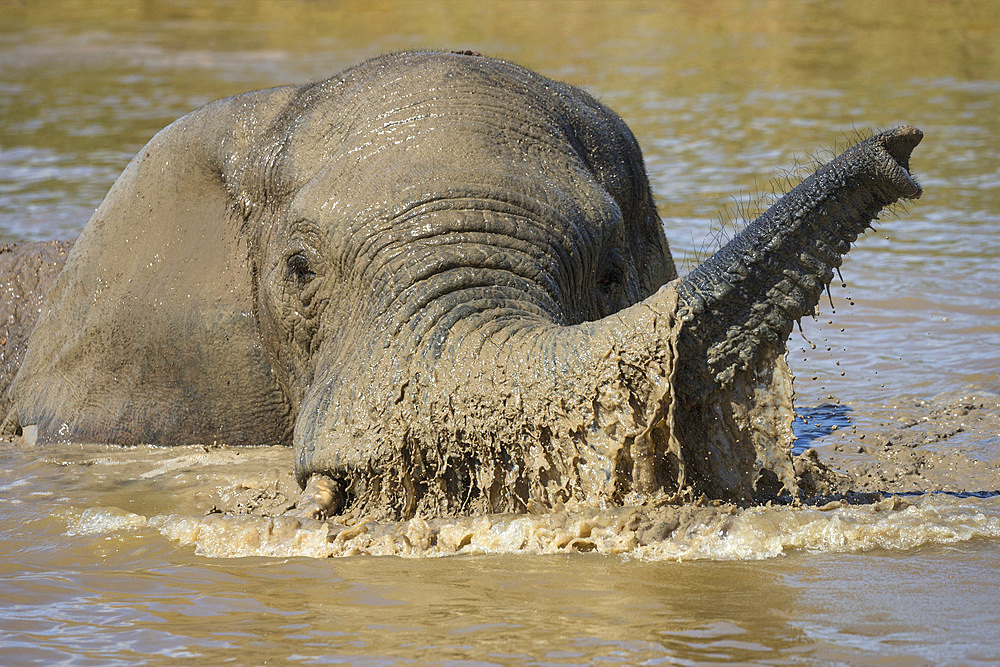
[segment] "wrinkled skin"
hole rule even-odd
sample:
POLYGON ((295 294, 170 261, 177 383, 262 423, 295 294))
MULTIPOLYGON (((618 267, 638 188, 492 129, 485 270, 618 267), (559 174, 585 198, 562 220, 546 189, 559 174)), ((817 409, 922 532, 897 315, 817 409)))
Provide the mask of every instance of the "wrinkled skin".
POLYGON ((319 84, 254 92, 210 104, 165 128, 135 157, 88 223, 47 297, 25 359, 8 393, 7 429, 36 442, 293 444, 297 477, 325 513, 350 507, 377 516, 529 510, 571 500, 596 504, 640 502, 655 495, 700 495, 742 501, 796 490, 791 461, 791 377, 782 355, 793 321, 812 311, 844 252, 884 206, 921 194, 908 172, 908 154, 920 139, 919 130, 903 128, 872 137, 817 172, 691 275, 679 282, 652 198, 638 145, 621 119, 585 93, 513 65, 468 53, 408 53, 376 58, 319 84))
MULTIPOLYGON (((62 268, 73 241, 49 241, 0 244, 0 286, 3 296, 0 300, 0 387, 7 388, 23 361, 28 336, 35 325, 42 305, 43 297, 62 268)), ((10 407, 0 395, 0 406, 4 411, 10 407)))

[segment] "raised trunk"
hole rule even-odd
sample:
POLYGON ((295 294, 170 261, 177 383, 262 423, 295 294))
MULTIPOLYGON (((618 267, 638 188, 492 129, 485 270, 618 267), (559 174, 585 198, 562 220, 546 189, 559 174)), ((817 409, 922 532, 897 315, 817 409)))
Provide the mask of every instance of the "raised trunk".
POLYGON ((676 437, 686 446, 707 439, 715 442, 711 456, 690 458, 689 482, 712 496, 743 497, 763 491, 747 485, 754 466, 774 471, 789 491, 793 489, 776 464, 787 457, 787 446, 779 441, 756 452, 756 462, 745 440, 757 426, 740 417, 741 402, 754 396, 772 402, 770 417, 788 420, 786 441, 791 442, 791 379, 784 364, 785 344, 795 322, 814 310, 826 286, 852 244, 884 208, 901 199, 919 198, 922 190, 909 173, 909 154, 922 138, 920 129, 901 127, 872 137, 842 153, 792 190, 718 252, 684 278, 678 287, 679 315, 685 322, 678 340, 677 426, 676 437), (742 472, 726 482, 720 474, 719 464, 725 460, 742 461, 742 472), (789 394, 785 402, 774 391, 789 394))
POLYGON ((823 290, 855 240, 884 208, 900 200, 920 197, 921 189, 907 171, 910 153, 923 137, 919 129, 903 127, 874 136, 846 151, 793 189, 723 248, 683 279, 678 289, 681 311, 690 322, 679 342, 685 364, 708 371, 711 381, 697 383, 700 390, 729 385, 736 373, 753 367, 776 346, 783 346, 795 321, 814 311, 823 290))

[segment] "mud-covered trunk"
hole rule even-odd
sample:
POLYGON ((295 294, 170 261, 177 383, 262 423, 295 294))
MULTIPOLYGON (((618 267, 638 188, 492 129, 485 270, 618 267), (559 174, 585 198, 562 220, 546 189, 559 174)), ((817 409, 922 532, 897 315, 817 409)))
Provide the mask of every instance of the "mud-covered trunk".
POLYGON ((769 357, 714 391, 711 422, 694 429, 682 420, 691 418, 685 386, 692 379, 681 374, 685 367, 677 345, 688 325, 678 304, 677 280, 642 302, 599 321, 568 327, 529 327, 498 345, 479 344, 462 354, 457 367, 475 369, 467 376, 436 379, 435 384, 448 383, 449 406, 462 404, 456 413, 477 415, 462 439, 467 443, 476 441, 475 424, 488 429, 497 422, 515 427, 497 437, 507 461, 523 462, 516 477, 493 456, 477 457, 494 466, 491 494, 507 494, 513 488, 545 507, 569 500, 595 505, 640 503, 655 497, 693 500, 700 496, 746 502, 763 493, 795 492, 795 478, 790 455, 793 422, 791 374, 782 356, 769 357), (771 482, 757 493, 757 479, 763 474, 771 482))
POLYGON ((669 421, 676 305, 676 281, 643 302, 598 321, 558 327, 540 317, 504 321, 488 316, 466 319, 451 325, 447 346, 431 357, 417 352, 389 362, 382 356, 371 370, 374 377, 393 377, 390 392, 358 392, 350 402, 331 403, 324 392, 306 401, 296 429, 297 473, 301 483, 317 472, 328 474, 337 483, 336 500, 367 516, 398 516, 525 511, 574 501, 597 506, 640 501, 651 493, 678 488, 677 451, 671 452, 669 421))
POLYGON ((793 442, 792 376, 784 360, 786 342, 796 319, 813 312, 822 293, 854 241, 886 207, 899 200, 919 197, 922 191, 909 173, 909 155, 923 136, 916 128, 903 127, 874 136, 846 151, 797 186, 721 250, 676 285, 677 310, 672 312, 673 286, 620 313, 590 325, 550 331, 538 337, 520 371, 558 398, 558 410, 537 413, 542 419, 559 423, 563 415, 575 414, 567 431, 574 448, 567 460, 587 461, 580 468, 602 470, 610 485, 599 496, 620 501, 629 493, 676 492, 740 501, 797 491, 789 453, 793 442))

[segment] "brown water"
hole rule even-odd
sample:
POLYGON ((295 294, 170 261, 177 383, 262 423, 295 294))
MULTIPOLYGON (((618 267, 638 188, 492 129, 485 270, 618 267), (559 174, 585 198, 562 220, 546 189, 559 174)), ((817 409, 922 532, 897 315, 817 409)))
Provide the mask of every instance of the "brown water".
MULTIPOLYGON (((1000 392, 1000 70, 1000 10, 991 2, 677 3, 484 3, 146 2, 122 8, 95 2, 0 2, 0 240, 74 236, 133 153, 160 127, 206 101, 256 88, 317 79, 379 52, 416 47, 474 48, 586 87, 624 116, 642 144, 675 256, 684 265, 712 248, 726 210, 753 209, 770 179, 852 140, 857 129, 912 123, 927 134, 912 163, 927 194, 897 221, 889 217, 850 254, 830 305, 790 343, 800 412, 810 418, 801 439, 821 452, 873 442, 896 413, 920 422, 919 400, 972 385, 979 393, 1000 392)), ((40 450, 0 444, 0 663, 218 662, 483 662, 510 663, 668 662, 967 664, 1000 659, 1000 499, 935 495, 854 507, 707 511, 687 518, 663 540, 620 513, 589 514, 571 507, 558 516, 376 527, 359 522, 331 541, 322 526, 204 513, 215 507, 276 509, 293 493, 286 450, 116 449, 70 446, 40 450)), ((968 427, 938 442, 955 457, 997 461, 1000 430, 968 427)), ((973 492, 1000 489, 994 466, 975 478, 973 492)))

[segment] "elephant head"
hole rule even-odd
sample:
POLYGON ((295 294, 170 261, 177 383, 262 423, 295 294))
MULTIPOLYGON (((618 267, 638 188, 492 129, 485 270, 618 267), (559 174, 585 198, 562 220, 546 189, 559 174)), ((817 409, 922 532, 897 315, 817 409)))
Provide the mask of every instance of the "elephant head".
POLYGON ((249 93, 215 103, 182 118, 154 137, 121 176, 82 234, 52 290, 10 394, 16 423, 40 442, 62 439, 164 444, 216 441, 232 444, 294 444, 296 474, 303 484, 314 475, 329 477, 339 502, 380 516, 516 510, 565 502, 628 503, 660 493, 690 492, 743 501, 760 493, 762 475, 771 475, 791 493, 791 378, 782 356, 793 322, 811 311, 849 246, 884 206, 921 193, 908 171, 908 156, 922 134, 907 127, 873 136, 818 170, 689 276, 678 281, 634 137, 618 116, 583 92, 505 62, 466 53, 405 53, 376 58, 321 83, 249 93))

